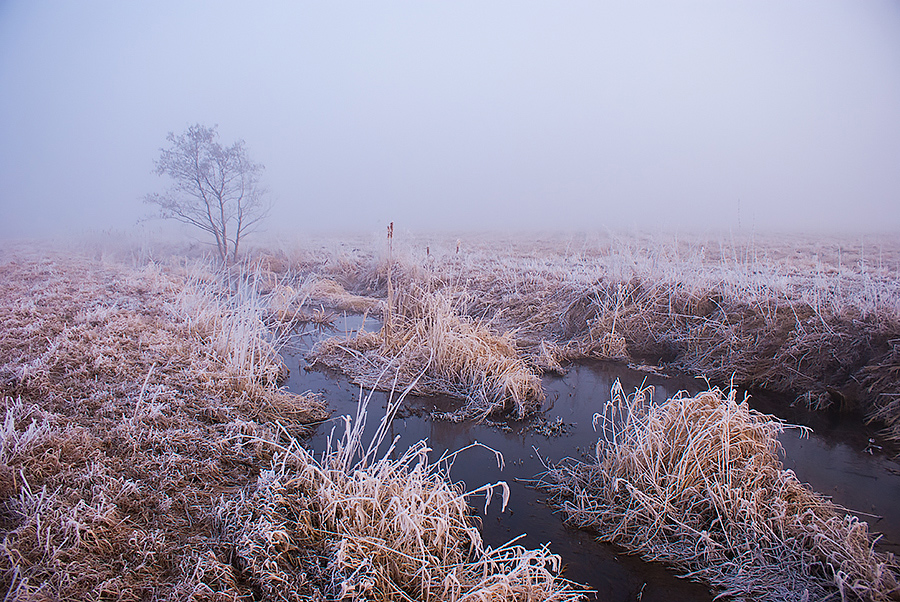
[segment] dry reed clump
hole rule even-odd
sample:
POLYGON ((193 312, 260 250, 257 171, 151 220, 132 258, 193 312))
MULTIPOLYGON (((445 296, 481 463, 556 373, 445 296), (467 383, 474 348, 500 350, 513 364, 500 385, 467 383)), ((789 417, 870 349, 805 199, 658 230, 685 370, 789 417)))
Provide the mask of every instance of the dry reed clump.
POLYGON ((286 281, 292 278, 287 277, 273 287, 265 296, 265 302, 269 315, 279 322, 292 323, 312 323, 320 325, 327 325, 333 322, 335 311, 362 313, 381 310, 382 302, 373 298, 350 294, 338 283, 331 279, 321 277, 315 274, 311 274, 305 277, 292 277, 300 283, 290 284, 286 281))
POLYGON ((612 400, 595 420, 602 422, 604 437, 598 441, 596 464, 563 464, 548 471, 543 479, 570 523, 595 530, 601 539, 619 544, 648 558, 670 563, 685 571, 686 576, 707 581, 728 597, 759 600, 891 600, 900 595, 898 566, 892 556, 876 552, 866 524, 802 484, 780 463, 777 436, 785 424, 750 409, 746 401, 737 403, 733 389, 727 396, 716 388, 693 397, 676 397, 661 405, 653 405, 645 388, 628 398, 616 382, 612 400))
POLYGON ((380 382, 379 378, 387 365, 396 367, 400 386, 411 383, 416 375, 424 370, 425 374, 417 383, 415 392, 421 394, 444 393, 466 399, 466 405, 455 417, 484 417, 491 413, 510 412, 515 418, 522 418, 538 410, 544 397, 540 379, 519 355, 512 334, 498 335, 482 322, 460 314, 450 296, 444 292, 430 293, 419 288, 398 298, 395 311, 386 312, 383 328, 377 333, 360 333, 348 339, 329 339, 317 345, 310 353, 311 360, 342 370, 366 387, 390 387, 390 383, 380 382))
POLYGON ((382 443, 402 396, 390 408, 372 442, 366 447, 361 440, 366 412, 363 399, 355 423, 345 416, 344 437, 330 444, 319 460, 293 441, 274 458, 271 469, 262 473, 252 492, 220 503, 217 520, 226 538, 234 544, 235 563, 266 599, 293 602, 303 600, 410 600, 459 602, 499 600, 558 601, 581 599, 580 593, 558 577, 562 561, 545 547, 531 551, 511 542, 495 550, 484 546, 466 500, 474 495, 486 495, 485 512, 493 494, 502 494, 504 508, 509 492, 503 481, 467 493, 449 481, 450 457, 433 464, 425 440, 400 453, 395 449, 396 439, 384 449, 382 443))
POLYGON ((380 310, 382 305, 381 301, 368 297, 350 294, 338 283, 331 279, 313 276, 307 279, 302 285, 301 290, 312 304, 321 304, 328 308, 343 311, 361 313, 380 310))
POLYGON ((264 320, 265 305, 256 288, 245 274, 239 274, 231 281, 234 292, 225 287, 229 284, 216 278, 215 268, 198 262, 192 265, 184 283, 175 295, 175 309, 184 321, 193 339, 202 341, 211 353, 211 359, 226 370, 235 389, 271 389, 286 376, 286 367, 278 355, 277 341, 273 339, 264 320))
MULTIPOLYGON (((236 350, 242 336, 260 335, 247 325, 227 327, 226 321, 201 315, 185 316, 180 299, 189 284, 153 263, 139 270, 50 254, 38 256, 20 250, 6 252, 0 265, 0 375, 0 419, 0 586, 8 600, 164 599, 239 599, 246 590, 223 588, 231 571, 226 548, 213 533, 210 515, 215 502, 222 494, 244 486, 271 460, 277 421, 287 428, 325 416, 318 401, 281 392, 271 383, 271 355, 236 350), (230 334, 216 332, 216 323, 230 334)), ((208 302, 193 306, 212 314, 223 308, 208 302)), ((258 351, 269 349, 263 343, 247 342, 258 351)), ((239 310, 229 314, 240 323, 239 310)))
POLYGON ((579 359, 588 358, 607 360, 628 360, 629 356, 625 338, 616 332, 600 332, 595 329, 590 329, 586 336, 568 342, 563 345, 550 341, 543 340, 532 355, 531 362, 542 371, 558 374, 563 374, 567 371, 563 365, 579 359))

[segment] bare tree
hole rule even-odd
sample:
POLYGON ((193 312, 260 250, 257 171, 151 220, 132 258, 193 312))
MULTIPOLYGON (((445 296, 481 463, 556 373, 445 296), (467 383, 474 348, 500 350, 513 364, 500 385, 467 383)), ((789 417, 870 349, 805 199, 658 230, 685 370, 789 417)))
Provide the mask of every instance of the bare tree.
POLYGON ((143 202, 159 206, 159 217, 192 225, 213 235, 220 258, 226 263, 237 259, 239 246, 243 236, 252 231, 268 213, 269 206, 263 202, 264 189, 260 184, 259 177, 264 168, 247 157, 244 140, 240 140, 228 147, 223 147, 218 140, 217 126, 207 127, 198 124, 190 127, 182 134, 176 136, 170 132, 167 138, 171 148, 161 150, 160 158, 155 161, 155 172, 159 175, 168 175, 174 182, 172 187, 163 194, 148 194, 143 202))

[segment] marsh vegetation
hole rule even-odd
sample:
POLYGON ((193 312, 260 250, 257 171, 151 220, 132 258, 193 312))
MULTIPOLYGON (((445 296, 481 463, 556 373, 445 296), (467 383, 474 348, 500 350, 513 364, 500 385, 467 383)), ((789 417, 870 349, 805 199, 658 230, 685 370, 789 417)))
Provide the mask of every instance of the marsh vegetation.
MULTIPOLYGON (((504 495, 506 482, 459 484, 444 451, 424 441, 398 444, 380 428, 371 442, 362 438, 365 408, 316 455, 305 442, 314 429, 331 429, 328 398, 290 392, 281 385, 290 369, 282 360, 300 324, 328 324, 346 313, 378 316, 377 326, 323 338, 307 353, 307 368, 335 368, 366 391, 393 391, 393 404, 408 395, 446 395, 458 401, 433 419, 502 422, 546 419, 543 376, 564 373, 580 359, 607 360, 655 374, 702 375, 721 388, 652 405, 641 390, 596 399, 601 439, 594 454, 551 466, 543 481, 568 521, 638 553, 667 562, 731 597, 767 595, 772 599, 895 599, 898 567, 859 518, 816 492, 782 468, 776 436, 783 424, 735 399, 735 389, 776 392, 817 411, 860 415, 882 430, 879 441, 890 455, 900 437, 900 250, 891 239, 692 239, 637 235, 592 237, 329 239, 258 249, 244 263, 221 270, 205 259, 96 242, 63 251, 30 247, 7 248, 2 256, 2 390, 5 411, 0 452, 3 539, 0 562, 7 599, 481 599, 577 599, 578 587, 559 577, 565 559, 542 547, 484 545, 472 493, 504 495)), ((386 426, 400 406, 388 404, 386 426)))

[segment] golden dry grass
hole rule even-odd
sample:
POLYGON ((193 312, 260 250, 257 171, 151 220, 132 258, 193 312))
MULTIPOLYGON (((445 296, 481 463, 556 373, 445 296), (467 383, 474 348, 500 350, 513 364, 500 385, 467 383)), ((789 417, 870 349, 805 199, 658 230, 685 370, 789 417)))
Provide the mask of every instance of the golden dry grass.
POLYGON ((601 539, 619 544, 648 558, 677 565, 689 576, 714 584, 723 596, 757 600, 893 600, 900 596, 900 568, 892 556, 876 552, 866 524, 801 483, 780 463, 777 436, 785 424, 750 409, 747 403, 715 388, 694 397, 676 397, 661 405, 652 404, 647 389, 626 398, 617 382, 611 401, 595 421, 602 425, 603 437, 598 441, 596 461, 591 464, 571 463, 552 468, 543 479, 570 523, 595 530, 601 539))

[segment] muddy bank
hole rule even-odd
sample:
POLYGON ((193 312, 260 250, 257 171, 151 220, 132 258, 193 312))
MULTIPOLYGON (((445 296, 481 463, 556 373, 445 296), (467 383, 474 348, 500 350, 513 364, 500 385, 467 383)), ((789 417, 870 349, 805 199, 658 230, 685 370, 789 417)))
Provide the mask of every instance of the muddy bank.
MULTIPOLYGON (((900 325, 890 317, 854 311, 838 314, 827 308, 816 308, 801 301, 773 300, 767 305, 743 302, 714 290, 693 296, 681 291, 661 299, 641 281, 631 281, 615 292, 627 300, 619 306, 618 329, 629 343, 629 352, 633 357, 657 359, 667 365, 720 382, 790 394, 814 409, 835 409, 846 412, 861 410, 873 418, 888 405, 897 385, 888 381, 900 368, 897 362, 900 325), (654 320, 652 316, 666 316, 661 321, 654 320)), ((611 316, 600 316, 596 318, 610 322, 611 316)))

